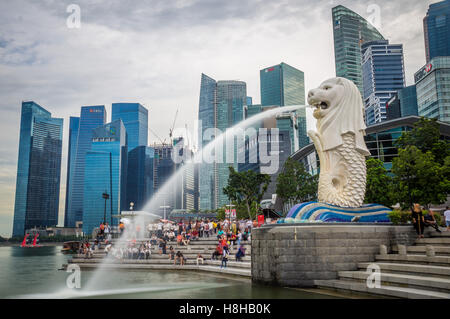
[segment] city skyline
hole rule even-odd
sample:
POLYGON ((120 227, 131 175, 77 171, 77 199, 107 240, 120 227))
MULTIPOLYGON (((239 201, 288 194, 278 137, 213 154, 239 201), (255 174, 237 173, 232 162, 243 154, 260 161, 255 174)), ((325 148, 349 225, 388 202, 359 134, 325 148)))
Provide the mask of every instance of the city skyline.
MULTIPOLYGON (((149 31, 141 18, 133 20, 135 13, 127 15, 120 5, 112 3, 108 8, 80 3, 82 28, 72 30, 66 28, 67 2, 49 5, 18 1, 10 4, 1 3, 2 31, 0 35, 0 71, 3 75, 0 86, 2 118, 2 133, 0 185, 0 236, 10 236, 14 206, 15 180, 19 134, 20 102, 29 99, 44 106, 56 117, 60 117, 69 123, 69 116, 78 116, 81 105, 101 104, 106 106, 107 114, 111 114, 111 104, 120 101, 140 103, 149 108, 149 127, 163 136, 167 136, 176 109, 180 107, 180 117, 192 124, 197 115, 199 88, 199 75, 203 72, 219 79, 240 79, 248 84, 248 94, 256 105, 259 101, 259 70, 267 65, 285 62, 305 72, 306 91, 318 85, 323 79, 335 76, 331 18, 331 8, 339 3, 368 18, 367 5, 360 1, 318 1, 313 4, 291 2, 285 6, 270 2, 264 6, 247 3, 243 11, 235 1, 227 3, 230 9, 222 12, 223 17, 213 16, 216 9, 203 3, 204 10, 197 14, 212 16, 204 20, 173 19, 155 32, 149 31), (215 56, 210 55, 221 42, 228 39, 229 44, 215 56), (159 43, 155 49, 141 43, 159 43), (241 34, 233 34, 238 25, 243 30, 241 34), (255 55, 254 45, 265 54, 255 55), (177 44, 184 50, 169 50, 177 44), (179 32, 178 23, 187 29, 179 32), (126 51, 120 50, 120 46, 126 47, 126 51), (207 45, 198 47, 206 41, 207 45)), ((412 85, 414 73, 425 64, 425 56, 422 20, 432 0, 413 4, 409 2, 404 11, 406 1, 399 1, 393 4, 386 1, 373 1, 381 7, 381 32, 394 43, 403 43, 405 52, 406 83, 412 85)), ((159 1, 156 11, 153 5, 150 23, 157 25, 158 20, 167 12, 184 17, 193 15, 198 6, 195 1, 179 2, 171 8, 159 1)), ((59 219, 61 225, 64 215, 68 135, 69 124, 64 127, 63 154, 59 219)), ((159 141, 150 133, 150 142, 159 141)), ((143 10, 150 10, 149 5, 143 4, 143 10)))

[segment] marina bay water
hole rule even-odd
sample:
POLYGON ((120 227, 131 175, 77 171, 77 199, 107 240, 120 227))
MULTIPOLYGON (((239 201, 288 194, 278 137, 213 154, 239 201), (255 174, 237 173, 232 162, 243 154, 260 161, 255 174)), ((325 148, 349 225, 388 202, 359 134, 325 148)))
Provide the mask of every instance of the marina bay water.
POLYGON ((65 284, 69 273, 60 269, 62 264, 66 263, 70 256, 61 254, 61 246, 53 246, 38 248, 23 248, 16 246, 14 247, 0 247, 0 264, 2 268, 0 272, 0 298, 141 298, 162 299, 173 298, 178 299, 201 298, 214 298, 218 299, 237 298, 241 299, 254 298, 297 298, 311 299, 320 298, 334 298, 322 294, 278 287, 271 287, 255 285, 248 280, 225 278, 217 275, 186 271, 126 271, 104 270, 102 278, 105 280, 96 281, 96 287, 87 288, 87 284, 94 275, 94 271, 81 271, 81 289, 68 289, 65 284))

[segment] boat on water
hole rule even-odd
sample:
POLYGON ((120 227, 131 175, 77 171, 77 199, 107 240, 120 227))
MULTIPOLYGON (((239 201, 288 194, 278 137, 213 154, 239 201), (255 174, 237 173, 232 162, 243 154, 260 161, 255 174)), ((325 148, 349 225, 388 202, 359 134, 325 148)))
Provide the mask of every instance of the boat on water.
POLYGON ((63 247, 61 250, 62 253, 70 254, 75 253, 77 253, 81 245, 81 242, 79 241, 69 241, 63 243, 63 247))
POLYGON ((38 241, 39 233, 36 233, 32 242, 30 244, 29 235, 30 234, 26 234, 24 237, 23 241, 21 245, 22 248, 39 248, 43 246, 39 244, 38 245, 38 241))

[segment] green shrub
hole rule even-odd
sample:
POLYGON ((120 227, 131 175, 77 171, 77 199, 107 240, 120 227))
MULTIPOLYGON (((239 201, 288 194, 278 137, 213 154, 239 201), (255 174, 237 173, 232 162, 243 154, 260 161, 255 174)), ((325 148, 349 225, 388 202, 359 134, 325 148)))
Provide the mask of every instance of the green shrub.
POLYGON ((406 223, 412 219, 411 216, 411 212, 409 211, 394 210, 387 214, 389 218, 393 224, 402 224, 406 223))

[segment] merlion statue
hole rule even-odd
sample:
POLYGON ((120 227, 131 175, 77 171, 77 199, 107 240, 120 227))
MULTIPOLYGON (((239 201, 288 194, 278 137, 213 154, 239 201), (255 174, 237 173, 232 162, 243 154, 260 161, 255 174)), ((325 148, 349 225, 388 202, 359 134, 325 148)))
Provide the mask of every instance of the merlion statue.
POLYGON ((313 141, 320 160, 320 169, 318 193, 318 202, 344 207, 359 207, 363 205, 366 187, 366 168, 365 157, 370 155, 365 143, 364 138, 366 128, 363 116, 364 109, 360 92, 354 83, 344 78, 339 77, 326 80, 317 88, 308 92, 308 103, 315 107, 313 115, 317 120, 317 131, 309 131, 308 134, 313 141))

